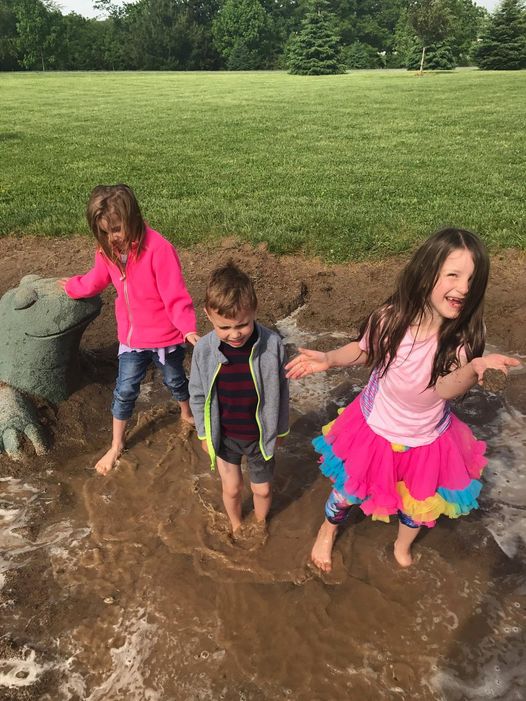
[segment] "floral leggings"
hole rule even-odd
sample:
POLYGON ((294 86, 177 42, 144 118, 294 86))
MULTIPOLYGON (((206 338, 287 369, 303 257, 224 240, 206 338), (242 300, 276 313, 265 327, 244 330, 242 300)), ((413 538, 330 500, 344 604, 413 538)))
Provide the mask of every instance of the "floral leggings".
MULTIPOLYGON (((333 488, 325 505, 325 515, 327 520, 334 525, 341 525, 348 519, 352 505, 337 491, 333 488)), ((412 518, 398 509, 398 517, 400 522, 410 528, 419 528, 420 526, 411 519, 412 518)))

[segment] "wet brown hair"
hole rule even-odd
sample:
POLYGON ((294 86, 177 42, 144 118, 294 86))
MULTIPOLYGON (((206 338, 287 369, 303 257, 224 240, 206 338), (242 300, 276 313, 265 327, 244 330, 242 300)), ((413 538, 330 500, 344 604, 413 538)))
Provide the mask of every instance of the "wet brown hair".
POLYGON ((257 299, 252 280, 231 261, 225 265, 216 269, 211 274, 207 286, 205 296, 205 308, 209 311, 214 311, 224 317, 232 319, 244 312, 255 312, 257 308, 257 299))
POLYGON ((489 275, 489 258, 485 246, 477 235, 467 230, 454 228, 446 228, 436 232, 417 249, 399 276, 395 292, 361 324, 359 339, 368 333, 368 365, 374 369, 379 369, 382 376, 387 371, 410 324, 417 322, 430 308, 430 297, 445 260, 454 251, 464 249, 471 253, 474 264, 474 272, 459 315, 453 319, 443 319, 438 334, 438 344, 428 387, 434 386, 438 378, 459 366, 458 349, 462 346, 469 360, 482 355, 485 345, 485 326, 483 316, 484 297, 489 275))
POLYGON ((112 261, 120 266, 120 259, 109 243, 107 228, 110 219, 113 217, 121 222, 126 235, 126 239, 128 247, 136 243, 135 253, 138 257, 141 250, 146 228, 137 199, 132 189, 123 183, 114 185, 100 185, 94 188, 88 202, 86 214, 88 224, 104 254, 112 261))

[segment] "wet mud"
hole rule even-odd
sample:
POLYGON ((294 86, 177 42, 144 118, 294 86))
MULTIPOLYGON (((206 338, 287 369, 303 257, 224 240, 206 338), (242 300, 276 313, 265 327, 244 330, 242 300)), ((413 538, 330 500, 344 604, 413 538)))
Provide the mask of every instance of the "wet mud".
MULTIPOLYGON (((110 441, 110 404, 116 366, 112 296, 107 293, 103 312, 84 336, 82 375, 76 393, 57 407, 41 404, 39 411, 51 436, 52 450, 42 458, 28 452, 21 464, 0 456, 0 699, 52 701, 189 701, 195 699, 324 701, 331 698, 442 701, 524 698, 525 629, 526 371, 514 372, 504 389, 497 384, 473 391, 455 410, 488 445, 489 460, 479 511, 459 520, 444 520, 416 541, 416 564, 406 571, 398 568, 391 554, 397 524, 371 523, 358 510, 336 541, 333 572, 322 575, 309 565, 310 548, 322 518, 328 483, 319 473, 310 440, 362 388, 367 376, 355 370, 341 370, 299 381, 292 386, 292 432, 277 458, 274 504, 266 533, 253 523, 248 490, 245 495, 245 522, 240 536, 233 541, 221 505, 220 484, 193 432, 181 419, 156 375, 147 376, 120 464, 106 477, 97 476, 92 467, 110 441)), ((201 308, 207 271, 231 256, 256 278, 262 321, 279 329, 293 353, 297 346, 330 348, 352 337, 363 314, 384 298, 404 260, 332 266, 301 258, 275 258, 263 247, 256 249, 228 240, 219 248, 182 251, 183 268, 197 307, 201 308)), ((487 314, 489 339, 494 348, 524 358, 526 343, 524 319, 526 257, 509 251, 494 259, 487 314)), ((69 240, 6 239, 4 261, 0 266, 0 293, 28 273, 64 276, 88 267, 92 256, 90 239, 69 240)))

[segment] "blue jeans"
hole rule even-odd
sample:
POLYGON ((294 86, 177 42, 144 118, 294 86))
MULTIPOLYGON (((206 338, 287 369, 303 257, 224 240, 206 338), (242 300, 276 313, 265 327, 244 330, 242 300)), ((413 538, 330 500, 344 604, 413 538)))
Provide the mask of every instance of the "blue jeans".
POLYGON ((156 352, 152 350, 125 352, 119 356, 119 367, 116 385, 113 395, 112 412, 114 418, 121 420, 128 420, 132 415, 135 403, 140 391, 140 386, 148 368, 153 361, 163 374, 163 382, 177 401, 185 401, 189 399, 188 382, 183 367, 183 362, 185 350, 183 345, 179 345, 175 350, 165 356, 165 365, 161 364, 156 352))

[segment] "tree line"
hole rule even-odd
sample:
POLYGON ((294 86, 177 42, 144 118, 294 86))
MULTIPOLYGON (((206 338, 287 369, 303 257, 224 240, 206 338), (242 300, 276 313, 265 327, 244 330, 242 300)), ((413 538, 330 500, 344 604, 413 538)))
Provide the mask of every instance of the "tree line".
POLYGON ((522 0, 504 0, 493 16, 470 0, 142 0, 123 6, 116 5, 112 0, 96 0, 93 5, 103 13, 103 19, 88 19, 74 13, 63 15, 53 0, 0 0, 0 70, 242 70, 290 68, 297 58, 303 37, 307 36, 307 52, 323 51, 319 43, 330 42, 334 72, 356 68, 419 68, 446 68, 477 63, 483 68, 498 68, 512 57, 516 68, 526 67, 526 16, 522 0), (495 61, 495 52, 502 57, 495 61))

